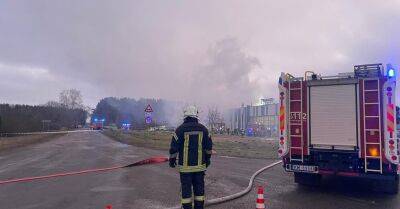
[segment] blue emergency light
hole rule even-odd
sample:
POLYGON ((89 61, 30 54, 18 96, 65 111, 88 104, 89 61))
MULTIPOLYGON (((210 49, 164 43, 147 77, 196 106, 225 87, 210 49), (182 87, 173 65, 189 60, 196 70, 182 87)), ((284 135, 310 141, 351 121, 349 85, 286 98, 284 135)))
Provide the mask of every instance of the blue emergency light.
POLYGON ((392 69, 388 69, 387 74, 389 78, 390 76, 390 78, 395 76, 395 70, 391 68, 392 69))
POLYGON ((386 74, 388 77, 389 78, 395 77, 396 73, 394 67, 393 68, 392 64, 388 63, 386 66, 387 71, 386 74))

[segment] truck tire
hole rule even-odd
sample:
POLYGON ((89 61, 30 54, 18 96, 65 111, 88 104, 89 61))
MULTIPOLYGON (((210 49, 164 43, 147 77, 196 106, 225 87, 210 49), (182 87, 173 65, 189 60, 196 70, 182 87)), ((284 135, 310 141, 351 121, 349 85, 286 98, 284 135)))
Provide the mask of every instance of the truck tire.
POLYGON ((296 184, 297 183, 301 185, 312 186, 316 186, 320 185, 322 176, 318 174, 302 173, 295 172, 294 175, 294 179, 296 184))
POLYGON ((390 180, 376 180, 374 183, 374 188, 377 192, 381 192, 389 194, 397 194, 399 190, 399 176, 396 176, 394 179, 390 180))

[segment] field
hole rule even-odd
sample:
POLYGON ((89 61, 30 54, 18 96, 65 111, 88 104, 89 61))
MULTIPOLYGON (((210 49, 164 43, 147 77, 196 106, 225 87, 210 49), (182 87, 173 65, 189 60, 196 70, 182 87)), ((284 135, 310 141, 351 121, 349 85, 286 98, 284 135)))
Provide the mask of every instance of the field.
POLYGON ((44 142, 66 134, 58 133, 57 134, 53 134, 29 135, 25 135, 9 137, 0 137, 0 150, 8 149, 13 148, 20 147, 24 146, 41 142, 44 142))
MULTIPOLYGON (((211 138, 213 139, 214 149, 217 153, 219 155, 235 157, 255 158, 270 159, 277 159, 278 140, 254 137, 247 137, 224 135, 215 135, 211 138)), ((165 131, 134 131, 124 132, 120 130, 106 130, 102 133, 118 141, 127 144, 154 149, 163 150, 167 151, 169 149, 172 133, 165 131)))

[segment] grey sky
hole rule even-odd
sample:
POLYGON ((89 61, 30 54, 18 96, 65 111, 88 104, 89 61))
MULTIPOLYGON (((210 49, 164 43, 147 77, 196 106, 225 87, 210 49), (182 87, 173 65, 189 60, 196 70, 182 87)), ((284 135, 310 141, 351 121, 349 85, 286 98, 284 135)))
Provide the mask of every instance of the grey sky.
POLYGON ((61 89, 76 88, 82 91, 85 103, 94 106, 100 98, 108 96, 147 97, 163 98, 211 105, 232 106, 253 102, 261 96, 276 97, 277 93, 276 84, 280 71, 301 75, 308 69, 327 74, 352 70, 354 64, 390 62, 398 66, 400 55, 400 0, 384 1, 236 1, 231 0, 205 1, 132 1, 69 1, 42 0, 28 1, 2 0, 0 6, 0 102, 37 104, 56 99, 61 89))

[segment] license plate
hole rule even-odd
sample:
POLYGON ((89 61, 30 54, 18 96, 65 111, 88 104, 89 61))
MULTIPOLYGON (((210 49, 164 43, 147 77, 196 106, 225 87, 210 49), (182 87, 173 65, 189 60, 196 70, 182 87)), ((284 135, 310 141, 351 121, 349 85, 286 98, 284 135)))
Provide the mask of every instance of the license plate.
POLYGON ((315 173, 319 172, 318 171, 318 166, 304 165, 290 164, 286 164, 286 169, 287 171, 298 172, 315 173))

